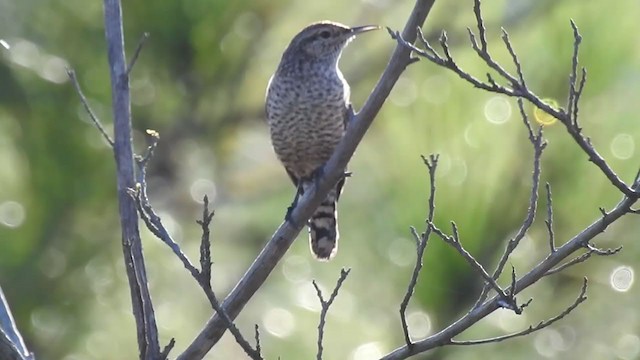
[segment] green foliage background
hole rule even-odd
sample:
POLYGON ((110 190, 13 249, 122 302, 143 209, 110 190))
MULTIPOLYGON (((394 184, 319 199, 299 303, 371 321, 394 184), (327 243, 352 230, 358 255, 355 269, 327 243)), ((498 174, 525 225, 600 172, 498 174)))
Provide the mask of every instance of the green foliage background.
MULTIPOLYGON (((485 264, 493 263, 526 214, 533 154, 513 100, 480 91, 433 64, 421 62, 407 69, 350 164, 353 173, 340 203, 341 245, 338 257, 330 263, 316 263, 308 253, 305 234, 300 236, 283 262, 237 320, 241 330, 250 335, 254 323, 261 324, 263 347, 268 358, 296 359, 314 357, 319 306, 310 280, 316 279, 329 291, 343 266, 353 269, 329 315, 324 349, 328 359, 372 359, 403 344, 397 311, 416 256, 408 226, 424 227, 429 178, 419 154, 440 153, 436 223, 445 229, 452 219, 458 223, 465 246, 485 264)), ((120 246, 112 154, 91 124, 66 76, 65 65, 74 67, 93 108, 106 125, 111 125, 110 90, 100 1, 62 0, 0 2, 0 36, 10 48, 0 47, 0 281, 29 346, 42 359, 133 359, 138 355, 120 246)), ((263 114, 264 88, 290 38, 307 23, 326 18, 354 25, 374 23, 400 30, 412 6, 412 1, 366 0, 359 2, 321 1, 167 0, 124 2, 125 32, 130 55, 143 31, 151 34, 131 77, 136 150, 145 148, 144 129, 153 128, 162 136, 150 173, 150 197, 174 235, 193 259, 197 256, 199 201, 207 193, 214 203, 214 287, 221 297, 229 291, 282 219, 294 191, 271 150, 263 114)), ((590 71, 581 109, 583 129, 624 180, 632 179, 637 169, 639 61, 638 2, 530 1, 487 1, 483 4, 493 54, 512 70, 499 36, 501 25, 509 31, 531 88, 543 96, 564 102, 573 41, 568 19, 575 19, 584 37, 580 61, 590 71)), ((622 265, 627 273, 639 265, 638 219, 626 217, 597 239, 601 247, 626 246, 620 256, 597 258, 548 279, 521 295, 535 300, 522 317, 500 310, 462 336, 466 339, 494 336, 521 329, 559 312, 577 296, 583 275, 590 277, 589 301, 559 324, 534 335, 500 344, 442 349, 422 358, 457 359, 581 359, 634 359, 640 355, 638 288, 615 292, 610 278, 622 265)), ((543 180, 551 183, 554 194, 556 237, 561 244, 600 216, 598 207, 611 208, 621 197, 557 124, 544 130, 549 143, 543 162, 543 180)), ((453 250, 434 237, 427 250, 424 269, 409 312, 416 339, 431 334, 462 315, 477 296, 480 280, 453 250)), ((206 299, 167 248, 144 230, 143 240, 162 340, 177 339, 174 355, 186 347, 211 315, 206 299)), ((383 68, 395 44, 384 31, 363 36, 347 48, 340 65, 351 84, 355 108, 361 105, 383 68)), ((435 35, 445 28, 461 65, 482 78, 486 70, 467 45, 466 26, 473 27, 472 2, 438 0, 424 30, 435 35)), ((511 261, 521 275, 547 253, 543 200, 535 226, 511 261)), ((227 334, 208 359, 244 358, 240 349, 227 334)))

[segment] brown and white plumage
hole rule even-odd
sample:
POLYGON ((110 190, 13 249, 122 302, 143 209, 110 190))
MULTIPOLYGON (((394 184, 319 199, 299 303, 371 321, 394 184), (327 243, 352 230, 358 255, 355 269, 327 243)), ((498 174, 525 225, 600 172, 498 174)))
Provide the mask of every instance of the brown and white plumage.
MULTIPOLYGON (((325 164, 344 135, 348 113, 350 89, 338 67, 338 63, 342 50, 355 35, 367 31, 377 29, 376 25, 352 28, 337 23, 325 21, 309 25, 294 37, 283 55, 277 70, 269 82, 266 99, 266 111, 273 147, 278 158, 282 163, 295 185, 304 190, 313 184, 315 171, 325 164)), ((341 180, 330 192, 312 216, 309 222, 310 248, 318 259, 328 260, 334 256, 337 250, 338 233, 336 203, 345 180, 341 180)))

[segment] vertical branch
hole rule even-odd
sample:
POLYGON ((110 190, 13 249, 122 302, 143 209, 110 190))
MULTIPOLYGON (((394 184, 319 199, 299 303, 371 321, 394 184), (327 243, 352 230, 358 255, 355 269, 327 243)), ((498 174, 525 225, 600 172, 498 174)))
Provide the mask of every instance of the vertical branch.
POLYGON ((414 227, 410 227, 416 242, 416 250, 417 254, 416 261, 413 272, 404 297, 400 305, 400 318, 406 344, 410 347, 412 343, 406 318, 406 311, 409 302, 415 290, 415 287, 423 265, 423 255, 427 245, 430 236, 433 229, 431 225, 433 221, 435 210, 435 194, 436 190, 435 179, 435 173, 438 162, 439 155, 430 155, 428 159, 423 156, 423 160, 429 171, 430 185, 430 192, 428 204, 427 227, 425 232, 419 235, 414 227))
POLYGON ((117 183, 120 219, 122 228, 122 241, 125 264, 131 295, 133 312, 136 322, 140 359, 160 359, 160 353, 157 330, 154 313, 148 286, 138 225, 138 219, 134 199, 128 195, 128 189, 135 188, 134 161, 132 145, 130 96, 129 82, 125 57, 122 15, 120 0, 104 0, 105 37, 107 41, 112 90, 112 106, 114 117, 114 150, 117 172, 117 183))

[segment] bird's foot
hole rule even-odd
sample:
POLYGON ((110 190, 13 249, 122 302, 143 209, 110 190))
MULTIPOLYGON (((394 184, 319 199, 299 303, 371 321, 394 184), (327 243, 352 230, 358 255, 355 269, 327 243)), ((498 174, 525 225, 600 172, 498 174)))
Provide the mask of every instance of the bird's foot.
POLYGON ((315 192, 318 192, 320 183, 323 177, 325 172, 324 169, 324 165, 319 167, 312 173, 313 184, 314 182, 314 188, 315 192))
POLYGON ((356 115, 356 113, 354 109, 352 104, 348 104, 347 106, 346 121, 346 125, 347 125, 351 124, 354 120, 356 115))
POLYGON ((287 211, 285 215, 285 221, 289 223, 295 227, 297 227, 297 226, 296 222, 292 219, 293 212, 297 205, 300 197, 303 195, 304 191, 302 184, 302 182, 299 182, 296 192, 295 196, 291 204, 287 209, 287 211))

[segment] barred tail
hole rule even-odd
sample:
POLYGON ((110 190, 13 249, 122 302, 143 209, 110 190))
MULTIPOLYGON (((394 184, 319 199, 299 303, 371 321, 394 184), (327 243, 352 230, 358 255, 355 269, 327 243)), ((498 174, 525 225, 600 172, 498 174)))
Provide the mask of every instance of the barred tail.
POLYGON ((309 238, 311 251, 318 260, 325 261, 331 260, 337 254, 339 234, 337 220, 337 202, 341 193, 345 180, 344 178, 337 183, 335 188, 330 191, 327 196, 319 206, 309 220, 309 238))
POLYGON ((318 260, 328 261, 336 254, 339 235, 337 220, 337 212, 335 191, 332 191, 316 210, 309 221, 309 238, 311 251, 318 260))

